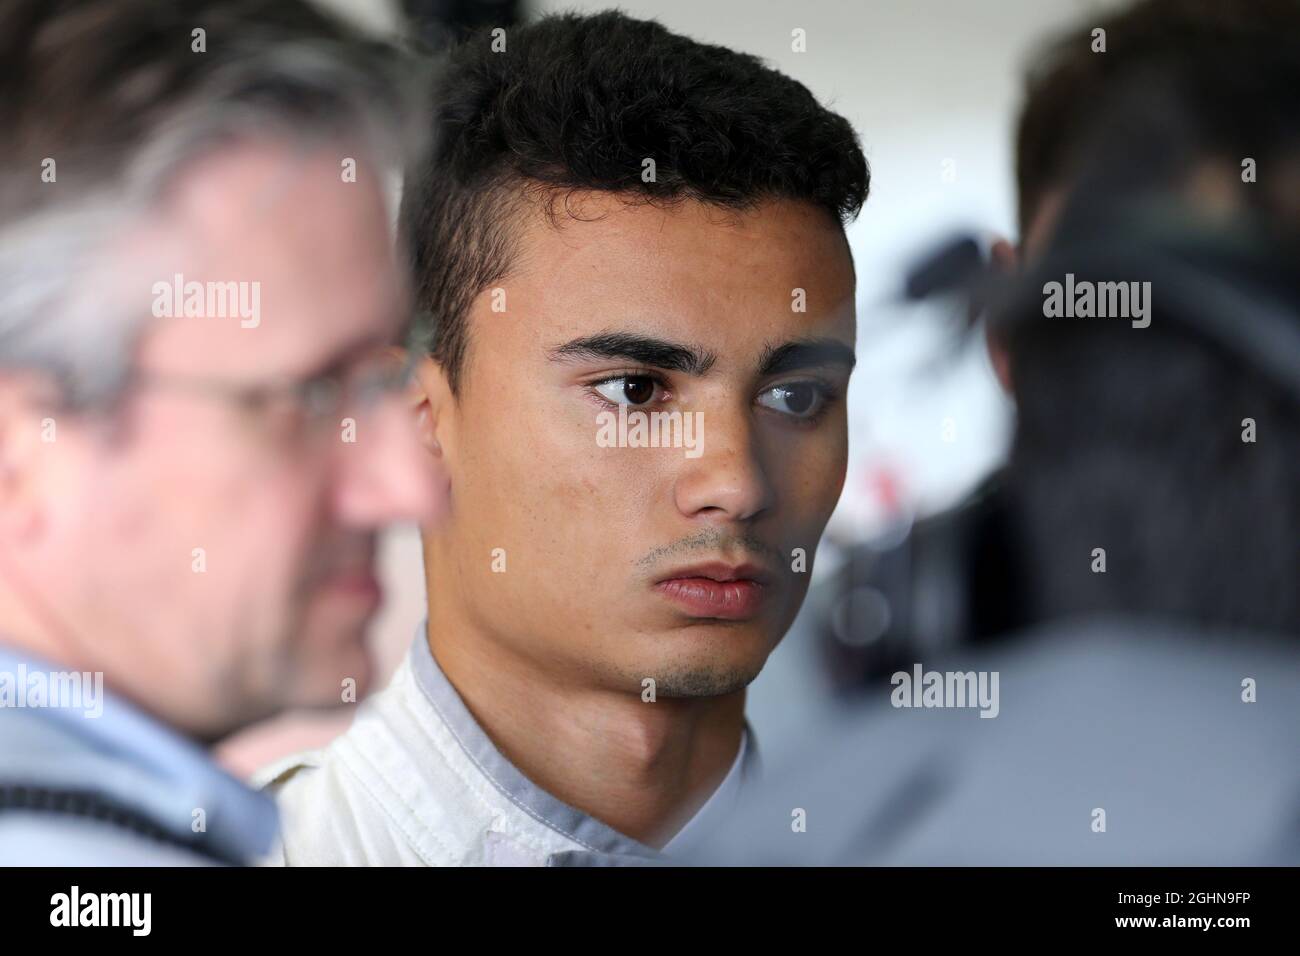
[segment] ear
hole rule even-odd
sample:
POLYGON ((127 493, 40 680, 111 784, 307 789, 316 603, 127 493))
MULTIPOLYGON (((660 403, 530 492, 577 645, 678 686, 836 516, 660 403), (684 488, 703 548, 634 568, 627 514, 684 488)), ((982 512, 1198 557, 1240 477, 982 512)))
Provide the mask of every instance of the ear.
MULTIPOLYGON (((999 383, 1005 393, 1010 394, 1012 387, 1011 371, 1009 357, 1000 336, 986 326, 985 333, 986 346, 992 368, 999 383)), ((994 238, 990 248, 990 262, 993 270, 1007 276, 1013 275, 1018 269, 1020 264, 1020 256, 1015 246, 1004 237, 999 236, 994 238)))
POLYGON ((43 524, 43 509, 48 496, 46 492, 57 482, 47 472, 54 462, 54 443, 58 438, 59 421, 55 412, 41 410, 47 403, 37 402, 30 382, 9 376, 0 376, 0 542, 21 543, 38 534, 43 524))
POLYGON ((445 370, 442 365, 430 356, 426 355, 417 360, 407 395, 407 402, 415 421, 418 437, 428 452, 436 457, 444 457, 450 449, 449 443, 454 435, 454 418, 455 402, 445 370))
MULTIPOLYGON (((409 408, 414 418, 418 439, 427 451, 438 460, 438 464, 447 476, 448 508, 454 497, 451 491, 453 482, 450 465, 454 461, 455 439, 456 405, 445 370, 442 365, 427 354, 417 360, 407 396, 409 408)), ((422 527, 420 535, 428 601, 433 602, 439 583, 448 577, 441 573, 435 542, 442 537, 437 531, 428 527, 422 527)))

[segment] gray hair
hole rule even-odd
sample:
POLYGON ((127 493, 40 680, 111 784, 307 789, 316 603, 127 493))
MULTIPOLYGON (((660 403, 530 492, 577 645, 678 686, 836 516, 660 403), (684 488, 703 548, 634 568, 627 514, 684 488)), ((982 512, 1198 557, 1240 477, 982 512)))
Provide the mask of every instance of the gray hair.
POLYGON ((57 378, 68 401, 80 404, 107 401, 125 381, 136 341, 150 315, 96 300, 95 291, 77 280, 125 224, 152 208, 186 163, 233 141, 270 138, 300 145, 341 145, 345 155, 374 162, 382 174, 397 174, 424 146, 417 117, 426 83, 418 62, 387 43, 362 37, 303 0, 8 0, 0 7, 0 127, 6 134, 0 149, 0 368, 41 370, 57 378), (41 181, 45 158, 56 161, 56 182, 41 181), (205 32, 206 52, 193 50, 199 28, 205 32))

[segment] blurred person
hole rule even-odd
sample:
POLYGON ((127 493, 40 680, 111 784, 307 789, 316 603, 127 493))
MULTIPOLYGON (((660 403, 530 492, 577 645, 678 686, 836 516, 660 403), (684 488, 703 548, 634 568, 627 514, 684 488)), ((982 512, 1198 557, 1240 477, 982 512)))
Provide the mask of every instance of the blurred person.
POLYGON ((405 414, 399 343, 409 320, 408 293, 394 254, 383 179, 415 144, 402 117, 417 100, 392 55, 296 0, 228 0, 180 5, 148 0, 10 0, 0 12, 0 318, 0 863, 90 865, 245 863, 268 852, 278 822, 273 802, 217 768, 206 748, 235 730, 289 707, 340 705, 369 682, 363 630, 381 599, 372 566, 376 529, 395 520, 429 521, 436 513, 441 480, 405 414))
POLYGON ((854 269, 843 226, 867 198, 868 167, 849 123, 820 106, 805 87, 744 54, 674 35, 656 23, 608 14, 551 17, 496 38, 482 31, 452 53, 437 93, 432 161, 407 177, 403 219, 414 259, 418 303, 437 318, 415 405, 426 447, 450 473, 449 522, 423 538, 430 614, 392 685, 367 704, 349 731, 323 751, 296 755, 263 772, 285 815, 282 861, 288 864, 537 865, 620 864, 675 854, 724 817, 756 761, 744 716, 745 691, 792 622, 804 594, 816 546, 842 488, 848 451, 844 394, 855 356, 854 269), (674 430, 650 436, 657 415, 674 430))
MULTIPOLYGON (((1241 56, 1240 47, 1262 31, 1259 23, 1288 25, 1295 19, 1295 0, 1262 0, 1231 6, 1208 0, 1167 0, 1140 4, 1051 40, 1027 73, 1025 102, 1013 136, 1020 241, 995 240, 990 249, 993 269, 1010 274, 1038 262, 1062 214, 1065 199, 1089 158, 1088 144, 1113 108, 1105 90, 1125 86, 1159 88, 1161 76, 1180 76, 1204 112, 1202 136, 1212 135, 1222 157, 1236 152, 1238 170, 1246 156, 1269 174, 1229 190, 1202 177, 1201 206, 1212 207, 1238 201, 1300 217, 1300 171, 1288 153, 1288 132, 1296 126, 1295 109, 1272 93, 1257 94, 1252 85, 1268 85, 1270 76, 1241 56), (1260 104, 1238 118, 1235 98, 1250 98, 1260 104), (1224 92, 1213 92, 1226 70, 1240 70, 1224 92), (1225 47, 1220 38, 1238 38, 1225 47)), ((919 519, 904 535, 892 534, 851 547, 843 567, 827 578, 812 601, 827 608, 818 616, 818 650, 826 672, 846 699, 913 660, 922 646, 930 654, 964 646, 992 644, 1043 619, 1009 496, 1006 468, 998 468, 955 506, 919 519), (855 631, 877 625, 881 632, 870 641, 858 640, 855 631)), ((1107 190, 1120 186, 1119 168, 1134 189, 1150 189, 1164 174, 1164 165, 1137 151, 1142 142, 1159 142, 1148 132, 1132 141, 1134 151, 1107 166, 1107 190)), ((992 370, 1009 396, 1014 398, 1007 350, 1001 330, 984 325, 992 370)), ((1171 133, 1167 119, 1156 117, 1153 128, 1171 133)), ((1111 137, 1121 155, 1128 146, 1118 137, 1111 137)))
POLYGON ((1026 598, 1039 622, 979 651, 922 658, 873 689, 871 700, 808 732, 820 742, 798 761, 768 773, 770 782, 695 859, 717 864, 972 864, 1271 865, 1300 863, 1295 807, 1300 784, 1300 398, 1300 287, 1296 279, 1300 130, 1295 123, 1294 91, 1300 83, 1300 4, 1278 0, 1229 6, 1196 0, 1150 0, 1075 31, 1053 46, 1031 81, 1018 143, 1022 214, 1032 261, 989 318, 1019 413, 1004 493, 1026 598), (1062 282, 1150 282, 1144 314, 1062 318, 1047 303, 1062 282), (1106 30, 1107 53, 1091 50, 1097 27, 1106 30))

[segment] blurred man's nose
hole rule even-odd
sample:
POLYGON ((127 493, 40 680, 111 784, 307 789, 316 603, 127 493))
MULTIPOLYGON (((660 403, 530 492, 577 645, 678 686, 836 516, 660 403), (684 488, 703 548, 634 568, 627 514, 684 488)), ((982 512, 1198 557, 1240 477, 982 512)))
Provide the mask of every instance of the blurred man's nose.
POLYGON ((697 457, 686 457, 674 487, 675 503, 680 513, 689 518, 710 523, 750 520, 773 505, 774 491, 755 442, 754 430, 748 414, 736 413, 701 412, 702 453, 697 457))
POLYGON ((334 504, 337 517, 344 526, 359 528, 376 528, 395 523, 413 523, 423 527, 437 522, 446 511, 448 488, 447 476, 439 460, 429 454, 419 441, 409 409, 395 396, 381 400, 367 415, 356 419, 355 441, 343 443, 337 463, 334 504))

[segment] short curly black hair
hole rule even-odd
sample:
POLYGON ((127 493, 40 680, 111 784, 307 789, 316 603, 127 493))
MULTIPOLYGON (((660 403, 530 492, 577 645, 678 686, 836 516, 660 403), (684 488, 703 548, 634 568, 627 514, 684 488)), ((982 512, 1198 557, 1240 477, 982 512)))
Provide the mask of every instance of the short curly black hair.
POLYGON ((466 314, 473 298, 509 272, 513 247, 507 215, 531 188, 557 196, 573 189, 626 193, 631 201, 672 203, 685 198, 742 210, 774 197, 805 201, 825 210, 838 225, 854 218, 869 194, 870 172, 856 134, 847 120, 823 107, 803 84, 764 65, 758 58, 677 35, 656 22, 605 11, 594 15, 557 15, 499 34, 480 30, 449 52, 435 86, 433 149, 419 167, 408 172, 401 211, 402 230, 412 262, 417 306, 429 317, 429 350, 444 368, 454 393, 462 373, 468 340, 466 314), (643 181, 643 161, 654 159, 654 181, 643 181))

